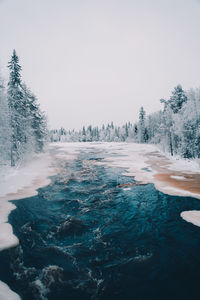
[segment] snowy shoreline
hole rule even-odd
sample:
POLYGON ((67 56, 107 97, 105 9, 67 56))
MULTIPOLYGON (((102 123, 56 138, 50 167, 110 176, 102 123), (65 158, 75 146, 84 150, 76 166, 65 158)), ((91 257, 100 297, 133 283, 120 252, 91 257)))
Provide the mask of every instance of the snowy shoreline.
POLYGON ((37 195, 37 189, 44 186, 48 185, 50 182, 49 176, 53 174, 51 167, 50 169, 51 160, 51 156, 46 153, 34 156, 32 161, 27 163, 27 164, 18 168, 7 168, 7 174, 1 174, 0 189, 0 251, 9 248, 18 244, 19 242, 17 238, 13 234, 11 225, 8 223, 8 216, 12 210, 16 209, 15 205, 9 202, 11 200, 16 200, 37 195))
MULTIPOLYGON (((50 183, 50 179, 48 177, 55 174, 55 170, 51 168, 52 161, 52 157, 49 153, 34 155, 33 160, 22 166, 18 168, 8 168, 1 170, 0 191, 0 251, 19 245, 19 240, 13 233, 12 226, 8 222, 8 217, 11 211, 17 207, 9 201, 12 200, 16 200, 37 195, 37 189, 38 189, 47 185, 50 183), (6 170, 6 174, 4 173, 6 170)), ((20 300, 21 298, 16 293, 12 291, 6 283, 0 281, 0 300, 8 300, 6 299, 14 300, 20 300)))

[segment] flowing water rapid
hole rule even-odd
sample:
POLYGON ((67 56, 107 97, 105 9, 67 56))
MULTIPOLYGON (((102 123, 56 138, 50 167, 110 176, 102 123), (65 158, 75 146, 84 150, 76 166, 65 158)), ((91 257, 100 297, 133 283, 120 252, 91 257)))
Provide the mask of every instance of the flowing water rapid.
POLYGON ((122 175, 125 170, 94 164, 110 154, 92 148, 79 151, 77 159, 65 161, 59 160, 54 163, 60 166, 60 173, 53 177, 50 185, 39 190, 38 196, 12 202, 18 207, 9 215, 9 222, 13 225, 14 232, 20 241, 20 245, 14 248, 0 252, 0 280, 5 282, 25 300, 45 299, 54 300, 132 300, 199 299, 200 259, 200 228, 194 226, 181 219, 180 215, 182 211, 193 209, 200 210, 200 201, 192 198, 169 196, 157 191, 152 184, 144 185, 134 185, 134 179, 122 175))

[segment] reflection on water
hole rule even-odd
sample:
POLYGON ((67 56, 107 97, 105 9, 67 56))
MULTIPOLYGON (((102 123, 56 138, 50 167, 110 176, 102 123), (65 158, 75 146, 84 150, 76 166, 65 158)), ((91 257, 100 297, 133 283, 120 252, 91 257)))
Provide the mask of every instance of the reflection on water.
POLYGON ((200 209, 200 201, 192 198, 167 196, 157 191, 153 185, 134 185, 133 179, 122 175, 123 169, 113 169, 94 164, 104 157, 103 153, 95 152, 95 149, 80 153, 77 160, 63 163, 61 175, 53 177, 51 185, 39 190, 38 196, 22 200, 13 201, 18 208, 10 214, 9 221, 13 226, 15 233, 20 241, 20 246, 0 253, 1 268, 0 273, 0 279, 5 282, 25 300, 40 299, 58 300, 97 299, 101 300, 130 299, 199 299, 198 290, 200 274, 200 229, 182 220, 180 216, 180 211, 192 209, 200 209))

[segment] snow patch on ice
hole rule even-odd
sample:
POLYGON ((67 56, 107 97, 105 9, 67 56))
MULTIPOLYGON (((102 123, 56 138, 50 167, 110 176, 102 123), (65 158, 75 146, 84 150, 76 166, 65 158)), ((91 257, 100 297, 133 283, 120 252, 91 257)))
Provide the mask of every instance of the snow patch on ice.
POLYGON ((160 182, 154 182, 156 189, 168 195, 177 196, 193 197, 194 198, 200 199, 200 194, 192 193, 192 192, 181 189, 180 189, 166 185, 165 184, 165 183, 158 181, 160 182))
POLYGON ((178 156, 170 157, 172 156, 167 156, 171 163, 170 168, 170 170, 175 171, 181 171, 189 173, 200 173, 200 160, 198 159, 184 159, 178 156))
POLYGON ((17 245, 19 241, 18 241, 17 237, 14 236, 11 225, 7 223, 9 213, 17 207, 11 203, 7 201, 11 200, 15 200, 33 196, 37 194, 37 189, 50 183, 49 175, 53 174, 52 169, 50 169, 51 159, 50 155, 46 154, 35 155, 33 160, 25 165, 17 168, 11 168, 1 169, 0 174, 0 250, 6 249, 17 245))
POLYGON ((20 300, 21 298, 14 292, 9 288, 9 286, 1 281, 0 282, 0 300, 20 300))
POLYGON ((185 211, 181 213, 181 217, 186 221, 193 224, 194 225, 198 226, 199 228, 200 226, 200 211, 193 210, 191 211, 185 211))
POLYGON ((183 176, 178 176, 172 175, 170 176, 172 179, 181 180, 182 181, 183 179, 183 181, 187 179, 183 176))
POLYGON ((0 224, 0 251, 17 245, 19 244, 19 240, 18 239, 13 233, 12 226, 8 223, 4 223, 0 224))

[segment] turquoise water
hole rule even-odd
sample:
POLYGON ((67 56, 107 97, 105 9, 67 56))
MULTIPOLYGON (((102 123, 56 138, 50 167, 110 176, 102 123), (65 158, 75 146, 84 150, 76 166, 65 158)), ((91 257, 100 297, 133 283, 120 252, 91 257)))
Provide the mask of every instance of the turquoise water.
POLYGON ((128 190, 123 188, 122 184, 134 182, 133 178, 123 176, 124 169, 96 165, 91 162, 100 161, 106 154, 93 149, 85 152, 80 152, 76 160, 64 163, 62 171, 59 175, 53 177, 50 185, 39 190, 38 196, 12 202, 18 207, 10 214, 9 219, 20 242, 19 246, 12 249, 0 252, 0 280, 5 282, 25 300, 40 299, 78 300, 95 299, 103 300, 156 299, 199 299, 200 259, 200 228, 188 223, 181 219, 180 214, 183 210, 200 209, 200 201, 189 197, 174 197, 158 192, 152 184, 138 186, 130 185, 128 190))

